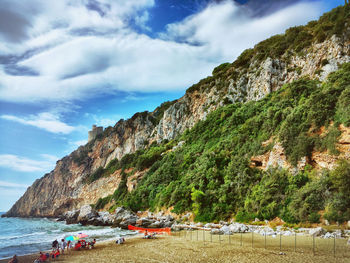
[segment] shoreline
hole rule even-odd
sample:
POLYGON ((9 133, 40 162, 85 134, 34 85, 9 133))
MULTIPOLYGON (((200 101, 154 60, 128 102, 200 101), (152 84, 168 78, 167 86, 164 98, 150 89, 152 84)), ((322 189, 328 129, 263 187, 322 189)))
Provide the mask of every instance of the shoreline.
MULTIPOLYGON (((101 262, 190 262, 264 262, 268 263, 277 262, 285 263, 292 262, 308 263, 325 262, 334 262, 341 263, 349 262, 350 258, 350 251, 349 247, 342 247, 345 249, 337 252, 336 257, 329 251, 320 246, 314 254, 312 248, 305 246, 301 248, 303 239, 298 240, 300 246, 295 253, 292 247, 287 246, 292 240, 284 237, 282 251, 280 251, 277 244, 272 243, 272 239, 268 239, 269 246, 264 249, 264 239, 256 237, 254 247, 252 247, 249 239, 251 235, 246 233, 243 237, 243 243, 241 246, 239 242, 240 235, 224 236, 216 236, 211 240, 207 235, 204 243, 200 238, 203 231, 192 231, 191 238, 188 232, 182 231, 176 232, 170 236, 166 235, 162 235, 155 239, 142 239, 142 235, 132 236, 127 238, 125 244, 118 245, 113 241, 109 241, 97 242, 95 249, 90 249, 78 251, 69 251, 62 255, 58 259, 51 260, 50 262, 84 263, 101 262)), ((33 254, 19 257, 19 263, 32 263, 39 254, 33 254)), ((2 259, 0 263, 6 262, 10 259, 2 259)), ((278 241, 277 237, 274 241, 278 241)))
MULTIPOLYGON (((31 253, 23 255, 17 256, 17 259, 18 257, 20 263, 25 262, 30 262, 32 263, 35 259, 39 257, 39 253, 40 251, 36 252, 38 253, 31 253)), ((102 246, 110 245, 115 243, 115 240, 112 239, 108 240, 98 241, 98 245, 104 245, 102 246)), ((136 234, 134 235, 126 236, 127 240, 130 240, 135 239, 139 237, 141 238, 142 236, 142 234, 136 234)), ((70 254, 68 253, 73 251, 73 248, 66 253, 60 255, 57 261, 61 261, 61 258, 66 256, 70 254)), ((0 259, 0 263, 6 263, 13 257, 8 257, 10 258, 6 258, 0 259)), ((50 250, 42 250, 41 252, 49 253, 52 251, 50 250)))

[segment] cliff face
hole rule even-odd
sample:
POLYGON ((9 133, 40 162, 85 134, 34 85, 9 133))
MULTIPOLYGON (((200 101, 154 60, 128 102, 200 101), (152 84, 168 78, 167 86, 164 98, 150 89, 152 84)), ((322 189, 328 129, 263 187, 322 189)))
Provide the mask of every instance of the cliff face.
MULTIPOLYGON (((155 141, 160 142, 165 139, 171 140, 193 126, 197 122, 206 118, 208 114, 224 104, 257 100, 278 89, 285 84, 304 76, 310 78, 324 80, 330 72, 337 70, 339 65, 350 61, 350 31, 348 26, 341 37, 333 36, 320 43, 314 43, 300 52, 293 53, 287 52, 277 58, 268 58, 261 61, 254 56, 245 66, 235 66, 231 64, 218 74, 203 80, 189 89, 184 96, 164 109, 159 108, 152 112, 137 113, 130 120, 121 120, 113 127, 109 127, 94 140, 79 148, 68 156, 58 161, 54 170, 35 182, 8 212, 6 216, 57 216, 63 212, 81 207, 82 205, 94 203, 100 198, 112 194, 119 184, 121 179, 120 171, 116 171, 113 175, 107 178, 104 177, 90 184, 86 184, 84 179, 100 167, 107 167, 108 163, 115 158, 120 159, 126 154, 135 152, 155 141)), ((289 165, 283 159, 283 149, 278 149, 278 143, 268 157, 260 157, 262 163, 278 163, 285 167, 289 165)), ((132 191, 142 174, 136 176, 132 182, 128 182, 128 190, 132 191)), ((314 158, 321 166, 324 158, 324 153, 315 153, 314 158)))

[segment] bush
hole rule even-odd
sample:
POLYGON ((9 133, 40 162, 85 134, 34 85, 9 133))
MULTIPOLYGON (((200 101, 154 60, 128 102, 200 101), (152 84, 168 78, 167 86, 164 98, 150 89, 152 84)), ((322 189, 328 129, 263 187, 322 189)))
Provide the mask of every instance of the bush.
POLYGON ((308 216, 308 221, 311 223, 319 223, 320 221, 320 217, 321 217, 318 213, 314 212, 312 213, 308 216))

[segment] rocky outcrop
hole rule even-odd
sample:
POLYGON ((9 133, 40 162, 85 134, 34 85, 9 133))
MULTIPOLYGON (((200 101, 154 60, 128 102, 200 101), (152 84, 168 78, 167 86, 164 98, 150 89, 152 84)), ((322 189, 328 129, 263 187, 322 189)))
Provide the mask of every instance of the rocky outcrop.
MULTIPOLYGON (((114 127, 108 127, 93 140, 57 162, 54 170, 35 182, 7 213, 6 216, 27 216, 56 217, 67 211, 78 209, 85 205, 95 203, 97 200, 113 193, 121 181, 120 171, 116 171, 109 177, 104 177, 90 184, 86 184, 86 178, 101 167, 105 168, 113 159, 120 159, 128 153, 132 153, 146 146, 155 141, 160 142, 166 139, 170 140, 196 124, 200 120, 204 120, 209 113, 227 103, 242 102, 261 99, 269 93, 278 89, 284 84, 293 81, 302 76, 323 79, 331 72, 336 70, 339 64, 350 62, 349 30, 345 31, 342 38, 334 36, 321 43, 315 43, 302 52, 295 54, 286 54, 277 59, 268 58, 261 62, 255 58, 248 66, 234 68, 232 65, 223 75, 216 75, 197 84, 195 89, 190 88, 184 96, 176 101, 171 103, 165 108, 161 107, 152 112, 137 113, 131 119, 118 121, 114 127)), ((282 150, 276 143, 274 149, 268 157, 263 157, 255 162, 267 166, 271 165, 288 165, 283 157, 282 150)), ((139 174, 133 178, 128 179, 127 186, 129 191, 133 190, 144 174, 139 174)), ((322 155, 316 155, 312 157, 322 163, 322 155)), ((344 148, 349 149, 349 145, 341 144, 344 148)))
POLYGON ((175 222, 173 217, 169 215, 167 216, 154 216, 152 215, 144 217, 140 217, 136 214, 122 207, 116 208, 115 212, 111 214, 108 212, 98 212, 89 205, 84 205, 78 210, 69 211, 60 216, 59 220, 64 221, 68 224, 72 224, 79 223, 83 225, 88 225, 109 226, 120 227, 124 229, 128 229, 128 225, 131 225, 141 227, 156 228, 171 227, 175 222))
MULTIPOLYGON (((273 148, 269 151, 262 155, 254 156, 251 157, 251 166, 261 169, 266 170, 271 167, 280 167, 289 170, 293 172, 304 169, 307 164, 314 167, 318 170, 326 169, 333 170, 337 164, 337 161, 343 159, 350 160, 350 128, 340 124, 339 129, 341 133, 335 146, 338 151, 338 155, 332 155, 326 150, 322 152, 316 151, 312 152, 311 158, 303 157, 299 161, 296 167, 292 166, 288 161, 283 147, 279 141, 275 142, 273 148)), ((267 146, 269 144, 273 142, 272 138, 267 141, 262 143, 263 146, 267 146)), ((320 132, 322 137, 325 135, 325 127, 321 127, 320 132)))

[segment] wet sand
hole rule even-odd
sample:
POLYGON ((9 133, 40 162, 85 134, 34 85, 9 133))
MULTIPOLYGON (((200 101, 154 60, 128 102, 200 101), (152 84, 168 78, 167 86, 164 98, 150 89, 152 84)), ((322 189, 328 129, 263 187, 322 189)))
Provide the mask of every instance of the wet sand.
MULTIPOLYGON (((286 249, 281 255, 278 249, 274 248, 265 249, 262 244, 257 241, 256 247, 252 248, 249 242, 243 242, 242 246, 233 239, 230 245, 229 240, 215 240, 211 243, 210 240, 202 241, 197 241, 195 235, 190 241, 188 236, 163 236, 156 239, 143 239, 140 237, 127 239, 125 244, 118 245, 113 242, 97 243, 95 248, 90 250, 71 251, 50 262, 58 262, 87 263, 104 262, 108 263, 113 262, 191 262, 265 262, 269 263, 276 262, 281 262, 285 263, 292 262, 308 263, 319 262, 337 262, 341 263, 350 262, 350 255, 347 253, 337 255, 335 258, 332 253, 317 253, 314 255, 309 249, 296 251, 286 249)), ((33 262, 36 256, 19 257, 19 263, 33 262)), ((8 262, 8 260, 1 260, 0 263, 4 262, 8 262)))

